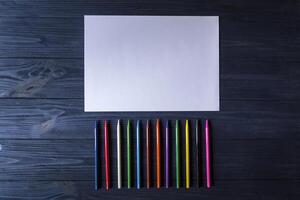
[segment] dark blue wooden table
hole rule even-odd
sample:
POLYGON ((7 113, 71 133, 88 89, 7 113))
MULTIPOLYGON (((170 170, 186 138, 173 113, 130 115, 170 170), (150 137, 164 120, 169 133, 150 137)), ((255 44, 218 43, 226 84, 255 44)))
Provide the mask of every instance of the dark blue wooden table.
MULTIPOLYGON (((244 1, 228 0, 224 1, 194 0, 78 0, 71 1, 48 0, 0 0, 0 199, 7 199, 172 199, 300 199, 300 12, 300 4, 299 0, 273 1, 244 1), (84 14, 116 15, 220 15, 220 88, 221 112, 175 112, 153 113, 83 113, 83 44, 83 18, 84 14), (118 118, 127 119, 156 119, 171 119, 174 127, 174 119, 211 119, 213 130, 213 159, 214 187, 209 190, 203 187, 199 189, 195 188, 195 179, 192 180, 192 188, 188 191, 184 188, 177 190, 174 186, 169 189, 129 189, 116 190, 116 135, 112 135, 112 179, 114 188, 108 192, 103 189, 95 193, 93 179, 93 123, 95 119, 108 119, 113 127, 118 118)), ((196 175, 193 168, 192 175, 196 175)))

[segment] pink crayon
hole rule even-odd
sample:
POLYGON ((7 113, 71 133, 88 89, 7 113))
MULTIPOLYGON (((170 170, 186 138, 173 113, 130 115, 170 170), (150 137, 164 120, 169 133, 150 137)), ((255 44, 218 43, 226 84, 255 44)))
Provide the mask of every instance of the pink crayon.
POLYGON ((206 120, 205 127, 205 136, 206 152, 206 174, 207 184, 207 188, 210 188, 211 186, 211 163, 210 146, 210 137, 209 122, 210 121, 206 120))

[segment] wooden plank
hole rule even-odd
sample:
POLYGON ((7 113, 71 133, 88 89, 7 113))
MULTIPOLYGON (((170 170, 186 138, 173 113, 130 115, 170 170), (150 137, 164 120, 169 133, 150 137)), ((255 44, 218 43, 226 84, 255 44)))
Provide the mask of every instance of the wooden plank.
MULTIPOLYGON (((157 199, 161 198, 190 199, 299 199, 300 194, 299 151, 300 106, 299 55, 300 48, 299 31, 300 24, 299 5, 297 1, 288 0, 284 2, 252 1, 237 1, 159 0, 146 1, 134 0, 77 0, 73 1, 45 0, 0 0, 0 99, 0 172, 0 199, 7 199, 138 199, 157 199), (221 112, 113 113, 83 113, 83 18, 84 14, 167 15, 220 15, 220 60, 221 112), (118 118, 129 119, 154 119, 158 116, 170 120, 190 118, 211 119, 213 131, 213 169, 216 185, 210 190, 203 188, 186 191, 173 188, 166 190, 118 190, 93 192, 93 123, 95 119, 110 119, 111 126, 115 124, 118 118)), ((115 126, 112 126, 112 183, 116 186, 115 137, 115 126)), ((192 163, 195 154, 192 150, 192 163)))
MULTIPOLYGON (((255 17, 245 16, 225 16, 220 19, 220 58, 221 62, 228 59, 232 60, 236 59, 249 60, 271 60, 275 63, 282 60, 289 61, 299 61, 298 53, 300 48, 300 41, 298 37, 298 28, 300 24, 300 19, 287 16, 281 16, 270 16, 255 17)), ((0 17, 0 58, 32 57, 37 58, 83 58, 84 38, 84 33, 83 28, 84 22, 82 17, 74 18, 22 18, 0 17)))
POLYGON ((1 170, 3 175, 0 179, 5 180, 73 180, 88 180, 92 178, 93 166, 93 155, 92 153, 93 145, 92 141, 87 141, 83 140, 79 141, 65 140, 14 140, 1 140, 1 170))
POLYGON ((83 99, 0 99, 0 138, 13 139, 39 138, 46 139, 93 139, 94 120, 98 119, 101 120, 108 119, 112 125, 112 131, 115 131, 116 120, 121 118, 124 122, 128 119, 144 119, 142 120, 159 118, 172 120, 172 127, 175 119, 210 119, 215 133, 213 137, 216 139, 299 139, 300 116, 299 112, 300 108, 298 101, 293 102, 277 101, 270 102, 260 101, 228 101, 224 100, 222 103, 221 112, 161 112, 157 113, 149 112, 131 112, 123 113, 117 112, 109 113, 83 113, 83 99))
POLYGON ((17 97, 36 98, 83 98, 83 77, 84 71, 82 59, 0 59, 0 97, 3 98, 17 97))
MULTIPOLYGON (((2 173, 0 175, 0 180, 68 180, 93 180, 93 167, 94 163, 93 150, 93 140, 27 140, 0 140, 1 148, 0 158, 1 164, 0 169, 2 173)), ((300 175, 299 167, 300 161, 298 158, 300 146, 300 140, 213 140, 213 173, 216 181, 221 180, 300 180, 300 175)), ((111 179, 116 186, 116 140, 111 140, 111 179)), ((192 143, 191 151, 192 181, 192 185, 196 183, 193 174, 195 169, 193 165, 195 149, 192 143)), ((101 153, 102 171, 101 179, 104 180, 104 175, 103 156, 101 153)), ((133 149, 133 165, 135 162, 136 149, 133 149)), ((172 167, 172 179, 174 184, 174 175, 175 171, 172 167)), ((172 158, 175 153, 174 145, 172 145, 172 158)), ((182 161, 182 177, 184 174, 184 165, 182 161)), ((170 166, 175 166, 175 160, 171 159, 172 165, 170 166)), ((124 145, 123 157, 125 160, 125 147, 124 145)), ((133 175, 135 176, 135 169, 133 166, 133 175)), ((127 141, 124 135, 123 142, 127 141)), ((153 166, 153 175, 156 169, 153 166)), ((155 162, 154 154, 152 160, 155 162)), ((145 159, 142 164, 145 166, 145 159)), ((184 159, 183 152, 182 153, 182 159, 184 159)), ((184 141, 182 137, 182 146, 184 141)), ((103 153, 103 144, 101 150, 103 153)), ((124 184, 127 181, 125 177, 124 184)))
POLYGON ((187 192, 173 188, 156 190, 155 188, 149 189, 148 190, 143 188, 139 190, 133 189, 129 190, 125 188, 119 190, 114 188, 109 191, 105 191, 102 189, 97 192, 93 191, 93 183, 89 181, 20 181, 16 182, 12 181, 0 181, 0 199, 18 199, 22 200, 35 199, 96 199, 125 199, 129 198, 134 200, 137 199, 168 199, 171 195, 173 199, 210 199, 239 200, 249 199, 280 200, 285 199, 296 200, 300 194, 299 190, 300 182, 295 180, 283 180, 269 181, 265 180, 259 181, 248 180, 246 181, 218 181, 215 186, 210 189, 202 188, 198 189, 192 188, 187 192))
MULTIPOLYGON (((84 88, 83 83, 84 75, 83 59, 32 59, 0 59, 0 98, 83 98, 84 94, 84 88)), ((299 81, 300 70, 299 65, 300 61, 281 61, 275 62, 271 60, 260 61, 258 60, 236 60, 223 60, 220 69, 220 90, 221 104, 225 104, 222 100, 277 100, 293 100, 300 99, 300 79, 299 81)), ((226 109, 226 107, 221 105, 222 109, 226 109)))
POLYGON ((155 0, 149 1, 145 0, 141 1, 137 0, 128 0, 124 1, 120 0, 90 0, 86 1, 82 0, 71 1, 67 1, 51 0, 53 1, 41 0, 38 1, 30 0, 15 1, 11 0, 0 0, 0 16, 23 17, 80 17, 86 14, 96 14, 100 15, 107 14, 118 14, 135 15, 139 14, 148 15, 154 14, 159 15, 228 15, 262 15, 267 14, 280 15, 296 15, 299 10, 299 4, 295 1, 288 0, 283 2, 277 1, 259 1, 257 0, 240 2, 235 0, 219 1, 201 0, 203 1, 191 0, 182 1, 178 0, 155 0))
POLYGON ((64 19, 56 18, 12 18, 0 17, 0 58, 7 57, 13 58, 20 57, 28 57, 32 58, 43 57, 72 58, 83 58, 83 18, 62 18, 64 19))

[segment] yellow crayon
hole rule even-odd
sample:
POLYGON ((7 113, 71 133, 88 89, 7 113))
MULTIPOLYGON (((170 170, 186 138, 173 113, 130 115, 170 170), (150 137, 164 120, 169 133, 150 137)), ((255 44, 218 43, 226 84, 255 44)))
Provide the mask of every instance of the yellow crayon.
POLYGON ((186 139, 185 143, 186 143, 185 147, 186 145, 186 187, 187 189, 190 188, 190 160, 189 143, 189 121, 187 120, 186 119, 185 135, 186 139))

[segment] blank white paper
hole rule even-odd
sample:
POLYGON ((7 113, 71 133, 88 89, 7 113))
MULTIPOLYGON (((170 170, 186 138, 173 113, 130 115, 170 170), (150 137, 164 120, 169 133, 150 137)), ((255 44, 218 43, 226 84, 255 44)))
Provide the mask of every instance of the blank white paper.
POLYGON ((217 16, 84 16, 84 101, 85 111, 172 111, 219 111, 219 21, 217 16))

